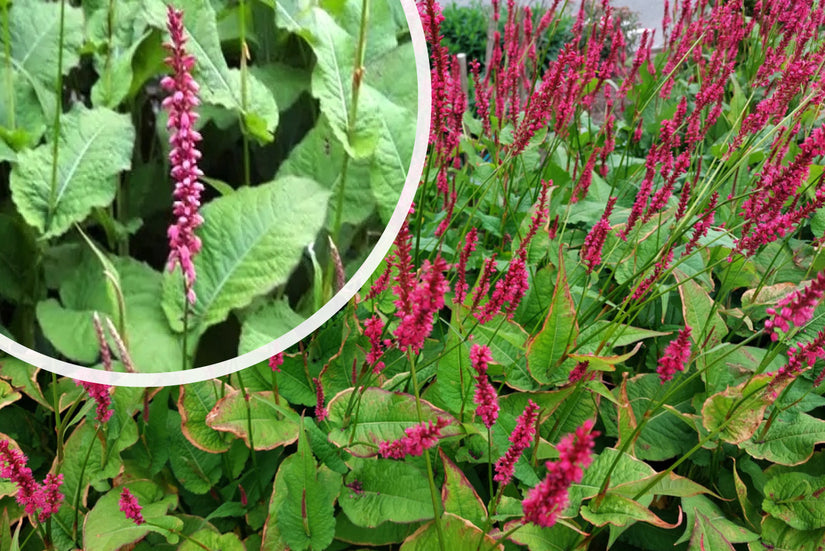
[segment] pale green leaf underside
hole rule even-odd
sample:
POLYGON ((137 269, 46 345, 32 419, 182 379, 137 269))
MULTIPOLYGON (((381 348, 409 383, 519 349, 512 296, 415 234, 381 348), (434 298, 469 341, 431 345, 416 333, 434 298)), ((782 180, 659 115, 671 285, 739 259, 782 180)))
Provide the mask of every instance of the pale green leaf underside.
POLYGON ((35 149, 20 152, 16 164, 11 173, 10 184, 14 201, 27 223, 39 230, 43 237, 54 237, 63 234, 75 223, 84 220, 94 207, 106 207, 114 198, 117 187, 116 174, 130 167, 135 134, 129 115, 100 108, 91 110, 77 107, 61 118, 57 177, 53 188, 52 179, 53 145, 45 144, 35 149))
MULTIPOLYGON (((194 261, 197 275, 194 290, 198 298, 190 310, 189 327, 200 331, 227 318, 232 309, 247 306, 256 297, 267 293, 285 282, 299 261, 305 247, 314 241, 324 222, 329 193, 312 180, 294 177, 286 177, 263 185, 239 189, 231 195, 214 199, 201 210, 205 221, 199 232, 203 247, 194 261)), ((177 268, 173 274, 168 274, 164 281, 163 306, 173 329, 183 331, 183 286, 180 272, 177 268)))

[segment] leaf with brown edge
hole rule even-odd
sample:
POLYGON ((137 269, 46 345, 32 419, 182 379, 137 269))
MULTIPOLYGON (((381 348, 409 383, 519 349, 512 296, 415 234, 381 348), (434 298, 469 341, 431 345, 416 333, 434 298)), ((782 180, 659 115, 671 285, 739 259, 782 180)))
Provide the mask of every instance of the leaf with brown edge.
POLYGON ((562 363, 571 347, 575 346, 579 330, 576 318, 575 307, 568 284, 563 262, 561 248, 559 254, 559 268, 550 308, 540 331, 528 340, 527 348, 528 371, 539 383, 546 384, 562 381, 566 376, 560 378, 551 376, 551 372, 555 370, 562 363))
POLYGON ((21 394, 14 389, 10 384, 0 379, 0 409, 15 402, 21 398, 21 394))
MULTIPOLYGON (((503 545, 498 543, 489 535, 484 533, 469 521, 449 513, 445 513, 442 517, 442 531, 446 549, 455 550, 476 549, 478 542, 483 542, 482 549, 489 550, 504 550, 503 545)), ((439 547, 439 537, 434 522, 431 521, 420 528, 405 540, 399 551, 430 551, 439 547)))
POLYGON ((445 479, 441 495, 445 510, 471 522, 480 528, 487 519, 487 509, 473 486, 458 466, 450 460, 443 450, 439 448, 439 454, 444 467, 445 479))
MULTIPOLYGON (((328 434, 329 441, 340 447, 346 447, 349 452, 356 456, 367 457, 375 455, 379 442, 396 440, 405 436, 405 430, 420 424, 414 395, 398 392, 392 392, 375 388, 368 388, 361 395, 356 416, 354 412, 347 417, 347 409, 353 389, 347 389, 337 394, 328 404, 329 422, 333 427, 328 434)), ((425 400, 421 400, 422 418, 424 422, 434 422, 440 417, 449 421, 449 425, 441 430, 441 438, 462 434, 462 430, 453 416, 425 400)))
POLYGON ((641 347, 642 343, 638 342, 634 348, 629 352, 619 355, 601 356, 589 354, 569 354, 568 357, 576 361, 585 361, 589 362, 589 369, 604 371, 615 371, 615 365, 624 362, 636 354, 641 347))
MULTIPOLYGON (((219 401, 221 383, 215 379, 179 386, 178 410, 181 415, 181 427, 183 435, 196 447, 204 451, 212 453, 221 453, 229 450, 231 443, 226 431, 218 431, 207 425, 206 421, 209 414, 219 401)), ((231 387, 225 386, 224 391, 234 391, 231 387)))
POLYGON ((703 340, 710 335, 711 343, 719 342, 728 332, 728 328, 719 313, 713 309, 715 303, 708 293, 694 279, 690 279, 684 272, 674 268, 673 274, 679 284, 678 289, 682 304, 682 310, 685 323, 694 329, 691 338, 695 344, 702 344, 703 340))
MULTIPOLYGON (((624 372, 622 382, 619 388, 619 393, 617 409, 619 440, 617 443, 617 448, 621 448, 632 435, 637 426, 637 420, 628 396, 627 387, 628 374, 624 372)), ((626 452, 630 455, 635 457, 635 441, 639 435, 638 433, 628 445, 626 452)))
POLYGON ((242 438, 251 448, 249 429, 250 424, 252 429, 252 440, 255 450, 268 450, 294 443, 298 438, 299 426, 297 420, 297 413, 287 407, 276 405, 271 391, 249 393, 249 401, 245 400, 242 391, 234 390, 219 401, 206 417, 206 425, 217 431, 228 432, 242 438))
POLYGON ((706 399, 702 408, 702 425, 709 431, 718 430, 719 438, 729 443, 738 444, 747 440, 755 434, 762 422, 765 410, 772 401, 767 391, 758 389, 771 379, 771 375, 758 375, 750 381, 734 387, 730 387, 706 399))
POLYGON ((660 528, 673 529, 681 523, 682 517, 681 507, 679 511, 679 517, 674 524, 668 523, 656 515, 642 504, 624 495, 609 490, 599 504, 598 511, 594 511, 590 504, 581 509, 581 516, 587 521, 596 526, 604 526, 608 524, 621 527, 628 526, 636 522, 644 522, 660 528))

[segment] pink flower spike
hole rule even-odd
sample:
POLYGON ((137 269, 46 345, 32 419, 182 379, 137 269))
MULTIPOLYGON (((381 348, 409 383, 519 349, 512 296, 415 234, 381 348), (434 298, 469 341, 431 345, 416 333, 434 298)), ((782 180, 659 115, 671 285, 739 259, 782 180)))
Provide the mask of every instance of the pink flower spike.
POLYGON ((60 491, 60 487, 63 483, 64 479, 63 474, 56 475, 49 473, 45 479, 41 491, 41 495, 40 512, 38 518, 39 523, 44 522, 59 510, 64 500, 64 496, 60 491))
POLYGON ((142 508, 139 504, 137 498, 131 493, 129 489, 124 487, 120 494, 119 505, 120 510, 125 514, 126 518, 133 521, 137 525, 141 525, 146 522, 142 514, 142 508))
POLYGON ((800 328, 813 317, 814 311, 825 293, 825 271, 822 271, 803 289, 793 291, 778 302, 776 308, 770 307, 765 310, 772 318, 765 321, 765 330, 771 337, 772 341, 778 341, 778 335, 774 329, 777 327, 788 333, 791 323, 800 328))
POLYGON ((690 340, 691 328, 686 325, 685 328, 679 331, 677 338, 670 342, 666 348, 662 357, 659 359, 657 371, 663 384, 667 381, 671 380, 676 372, 684 370, 690 358, 691 352, 691 344, 690 340))
POLYGON ((194 230, 204 222, 199 212, 201 192, 205 189, 199 179, 203 174, 196 164, 202 155, 196 147, 202 136, 193 127, 199 116, 195 110, 199 104, 198 93, 199 87, 190 74, 196 62, 194 56, 187 53, 185 46, 187 39, 184 32, 183 12, 168 5, 167 22, 171 42, 164 45, 170 53, 165 62, 173 69, 173 75, 162 78, 161 85, 170 94, 161 103, 169 114, 167 128, 171 130, 169 159, 171 167, 171 175, 175 182, 173 213, 176 221, 167 230, 170 248, 167 264, 170 272, 179 264, 183 272, 186 295, 190 303, 194 304, 196 297, 193 288, 196 276, 193 260, 201 248, 201 243, 194 230))
POLYGON ((487 374, 488 365, 493 359, 489 348, 484 345, 473 344, 470 350, 470 358, 472 366, 476 372, 476 388, 474 401, 477 405, 476 414, 481 417, 482 421, 487 428, 491 428, 497 420, 499 409, 496 392, 489 380, 487 374))
POLYGON ((27 465, 27 457, 20 451, 12 448, 8 440, 0 440, 0 478, 8 479, 17 486, 16 500, 18 504, 24 507, 26 514, 31 515, 35 514, 42 495, 41 487, 35 480, 30 469, 27 465))
POLYGON ((96 421, 102 425, 110 419, 114 412, 111 408, 111 386, 84 381, 76 380, 75 382, 76 386, 82 386, 87 393, 96 403, 96 421))
POLYGON ((406 435, 400 439, 395 441, 384 441, 379 444, 379 454, 386 458, 403 459, 406 455, 417 456, 421 456, 428 449, 436 445, 441 436, 441 430, 449 425, 449 421, 443 418, 437 417, 435 424, 431 421, 410 427, 405 430, 406 435))
POLYGON ((505 486, 511 481, 514 474, 515 466, 524 451, 532 444, 536 430, 536 422, 538 419, 539 406, 531 400, 528 400, 528 404, 522 414, 518 417, 516 426, 509 439, 512 444, 505 454, 496 462, 494 480, 505 486))
POLYGON ((324 392, 320 378, 316 377, 312 379, 315 386, 316 394, 316 401, 315 414, 318 421, 322 421, 328 418, 329 414, 325 406, 325 397, 324 392))
POLYGON ((559 461, 546 463, 548 473, 545 479, 530 491, 522 503, 524 515, 522 523, 533 523, 542 527, 552 527, 556 522, 558 516, 568 504, 568 490, 572 484, 582 482, 583 470, 591 464, 595 440, 599 433, 592 430, 594 421, 588 420, 574 432, 563 437, 557 446, 559 461))
POLYGON ((268 359, 268 364, 272 371, 280 373, 281 371, 280 367, 284 362, 284 356, 283 352, 279 352, 268 359))

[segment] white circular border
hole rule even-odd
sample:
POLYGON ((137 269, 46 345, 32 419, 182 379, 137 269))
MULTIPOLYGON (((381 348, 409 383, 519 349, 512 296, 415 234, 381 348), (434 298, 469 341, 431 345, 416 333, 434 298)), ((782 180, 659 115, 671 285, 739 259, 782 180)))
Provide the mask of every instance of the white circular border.
POLYGON ((413 44, 418 86, 418 109, 415 141, 409 171, 397 205, 385 230, 363 264, 337 294, 305 321, 267 345, 240 356, 214 364, 189 370, 160 373, 131 373, 111 372, 80 366, 53 358, 30 349, 0 334, 0 349, 36 367, 68 377, 101 384, 136 387, 155 387, 194 383, 230 374, 259 363, 297 343, 319 327, 347 304, 360 288, 365 284, 387 254, 409 211, 423 171, 431 121, 431 79, 427 45, 421 21, 414 0, 401 0, 413 44))

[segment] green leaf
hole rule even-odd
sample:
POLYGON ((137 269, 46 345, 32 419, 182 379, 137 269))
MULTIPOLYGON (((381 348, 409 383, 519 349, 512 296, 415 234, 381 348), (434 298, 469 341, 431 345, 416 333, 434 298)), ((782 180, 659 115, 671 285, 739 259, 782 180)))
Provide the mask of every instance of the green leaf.
POLYGON ((572 548, 578 542, 581 537, 577 532, 561 524, 557 524, 549 528, 540 527, 530 523, 523 526, 509 537, 510 540, 518 544, 527 546, 530 551, 566 551, 572 548))
POLYGON ((231 532, 224 534, 219 533, 209 529, 203 529, 194 533, 182 542, 177 551, 202 551, 204 548, 225 551, 246 551, 246 548, 237 535, 231 532))
POLYGON ((575 346, 578 331, 578 327, 575 317, 575 307, 568 287, 566 274, 560 253, 559 260, 560 266, 557 272, 557 277, 551 304, 543 325, 539 333, 530 339, 527 345, 527 354, 529 371, 535 379, 544 384, 561 382, 567 378, 567 374, 562 374, 558 368, 570 347, 575 346))
MULTIPOLYGON (((331 192, 333 199, 329 207, 327 226, 331 228, 338 211, 337 198, 341 183, 342 165, 346 152, 330 126, 328 118, 323 113, 314 126, 294 148, 279 169, 278 176, 292 175, 311 178, 331 192)), ((341 217, 342 223, 357 225, 363 223, 375 210, 376 200, 371 189, 369 167, 365 160, 352 160, 348 162, 341 217)), ((394 181, 396 195, 400 194, 404 179, 394 181)))
POLYGON ((335 532, 335 503, 341 488, 342 476, 323 466, 319 468, 309 447, 306 436, 301 428, 299 439, 298 451, 284 460, 279 469, 286 487, 286 498, 278 510, 278 525, 284 540, 292 550, 301 551, 306 549, 319 550, 326 549, 333 540, 335 532))
POLYGON ((269 344, 274 340, 290 331, 303 322, 304 318, 296 313, 291 309, 287 300, 279 300, 265 303, 244 319, 242 327, 238 353, 242 355, 269 344))
POLYGON ((765 512, 798 530, 814 530, 825 528, 825 493, 822 489, 825 484, 825 476, 816 477, 803 473, 792 472, 780 474, 768 480, 764 488, 765 498, 763 502, 763 508, 765 512))
POLYGON ((177 506, 177 495, 165 493, 161 487, 150 481, 141 480, 130 482, 122 487, 116 487, 100 498, 85 518, 83 529, 84 549, 88 551, 114 551, 143 538, 151 532, 156 532, 163 535, 172 543, 178 542, 178 535, 174 533, 183 527, 183 521, 166 513, 177 506), (120 495, 124 487, 130 490, 142 508, 141 512, 146 522, 140 525, 129 519, 120 511, 119 504, 120 495))
POLYGON ((686 324, 692 328, 691 338, 696 344, 703 343, 705 338, 711 334, 710 343, 720 342, 724 336, 728 333, 728 329, 718 311, 714 310, 714 301, 710 296, 695 279, 688 279, 684 272, 674 268, 673 274, 679 284, 678 289, 681 297, 683 314, 686 324))
MULTIPOLYGON (((287 177, 263 185, 239 189, 232 195, 216 198, 201 210, 205 222, 199 233, 203 247, 194 260, 197 278, 194 288, 198 300, 191 308, 190 326, 199 332, 226 319, 232 309, 248 306, 255 297, 265 294, 286 281, 300 260, 304 248, 314 240, 323 223, 329 193, 318 186, 314 181, 295 177, 287 177)), ((184 302, 182 276, 179 269, 168 275, 164 281, 163 306, 173 329, 183 331, 183 310, 184 302)))
POLYGON ((444 468, 445 478, 441 496, 445 511, 467 520, 479 527, 483 526, 487 518, 487 510, 476 491, 463 472, 446 455, 440 448, 439 453, 444 468))
POLYGON ((708 398, 702 406, 702 425, 709 431, 718 430, 719 438, 727 442, 738 444, 752 437, 761 424, 765 410, 772 401, 766 390, 756 390, 772 378, 768 375, 754 376, 750 381, 735 387, 731 387, 708 398), (733 405, 739 405, 734 411, 733 405))
POLYGON ((18 303, 22 303, 40 298, 34 296, 35 283, 37 265, 36 258, 38 253, 33 231, 19 218, 0 212, 0 235, 6 236, 0 243, 0 264, 4 267, 0 272, 0 296, 18 303))
MULTIPOLYGON (((702 535, 712 531, 717 533, 705 535, 705 541, 720 541, 720 537, 730 543, 741 543, 755 541, 759 536, 730 520, 726 516, 718 506, 706 496, 699 495, 691 497, 682 497, 682 507, 685 513, 685 522, 686 530, 676 543, 677 545, 686 541, 701 541, 702 535), (704 519, 696 519, 701 515, 704 519)), ((717 548, 706 545, 705 549, 709 550, 717 548)))
POLYGON ((785 551, 820 551, 825 540, 825 529, 805 531, 796 530, 783 522, 770 516, 765 516, 762 523, 762 545, 751 548, 756 550, 785 551))
MULTIPOLYGON (((504 547, 489 535, 483 532, 469 521, 450 513, 445 513, 441 519, 444 547, 453 551, 472 551, 478 549, 480 544, 482 549, 489 550, 493 549, 503 551, 504 547)), ((423 526, 404 541, 401 547, 401 551, 427 551, 439 548, 439 534, 433 521, 423 526)))
POLYGON ((250 73, 263 83, 273 94, 280 111, 285 113, 297 101, 301 94, 305 92, 309 93, 311 74, 307 69, 295 67, 277 62, 253 66, 249 68, 250 73))
POLYGON ((215 486, 222 476, 222 459, 220 455, 209 453, 193 446, 184 436, 181 430, 182 425, 180 415, 174 411, 169 411, 167 419, 167 431, 171 436, 171 452, 169 458, 172 471, 179 482, 189 491, 196 494, 206 494, 215 486))
MULTIPOLYGON (((20 0, 13 3, 9 12, 9 20, 11 64, 16 74, 20 75, 34 91, 43 111, 49 116, 53 116, 55 108, 54 90, 58 68, 58 57, 61 46, 59 33, 61 8, 59 4, 29 0, 20 0)), ((64 25, 62 49, 62 66, 63 74, 68 74, 71 69, 79 63, 80 49, 83 43, 83 17, 81 9, 68 5, 64 9, 64 25)), ((5 45, 0 35, 0 46, 5 51, 5 45)), ((6 97, 0 103, 6 103, 6 97)))
POLYGON ((12 198, 27 223, 38 229, 43 238, 59 236, 67 231, 73 223, 83 221, 95 207, 106 207, 114 199, 117 188, 116 174, 130 167, 135 134, 129 115, 116 113, 102 108, 90 110, 77 106, 61 118, 57 178, 53 190, 51 185, 53 154, 52 145, 47 143, 33 150, 21 150, 10 177, 12 198))
POLYGON ((180 386, 178 409, 181 415, 182 427, 182 433, 195 447, 211 453, 221 453, 227 451, 231 445, 227 438, 226 433, 219 432, 208 426, 206 422, 208 415, 218 402, 222 384, 215 379, 180 386))
POLYGON ((595 504, 592 502, 581 509, 582 518, 596 526, 604 526, 608 524, 620 527, 625 527, 637 522, 645 522, 654 526, 667 529, 675 528, 678 524, 669 524, 657 516, 649 509, 637 501, 623 495, 611 492, 607 492, 603 500, 599 503, 597 511, 595 504))
POLYGON ((278 406, 275 402, 272 392, 259 392, 249 393, 249 401, 243 399, 246 393, 236 390, 232 390, 220 400, 206 418, 206 424, 214 430, 231 433, 242 438, 251 447, 253 441, 255 450, 267 450, 294 443, 298 438, 298 425, 296 421, 297 415, 285 404, 278 406), (249 431, 250 425, 252 430, 251 442, 249 431))
POLYGON ((433 519, 433 506, 426 475, 421 470, 409 463, 383 459, 352 459, 352 470, 346 477, 346 486, 351 487, 358 483, 359 490, 354 492, 354 497, 341 500, 339 504, 349 519, 356 525, 366 527, 376 527, 385 522, 407 523, 433 519))
MULTIPOLYGON (((329 423, 336 427, 330 430, 328 438, 334 444, 348 449, 353 455, 368 456, 376 452, 378 443, 384 441, 393 441, 403 437, 406 429, 419 424, 415 397, 409 394, 387 391, 375 388, 367 388, 360 396, 351 415, 347 416, 346 411, 353 389, 343 390, 328 403, 329 423)), ((442 429, 441 434, 447 436, 456 433, 458 429, 454 424, 455 420, 447 413, 422 400, 421 405, 423 422, 434 422, 439 417, 449 420, 452 425, 442 429)))
POLYGON ((376 145, 379 114, 368 100, 368 95, 363 93, 358 96, 357 113, 350 132, 350 111, 353 103, 352 82, 355 65, 355 49, 356 37, 349 34, 336 23, 328 13, 317 7, 312 7, 314 22, 311 32, 304 35, 316 55, 316 64, 313 70, 311 82, 312 93, 320 102, 321 111, 326 115, 336 136, 350 156, 357 159, 371 155, 376 145))
MULTIPOLYGON (((400 543, 413 533, 420 527, 420 523, 411 523, 401 524, 386 522, 375 528, 368 528, 357 526, 350 521, 346 515, 342 513, 336 517, 336 526, 335 539, 353 544, 376 546, 400 543)), ((355 499, 356 496, 350 488, 342 492, 342 499, 355 499)))
MULTIPOLYGON (((270 90, 252 74, 246 74, 246 98, 242 95, 241 74, 239 69, 229 68, 222 52, 216 21, 216 15, 211 3, 206 0, 182 0, 175 5, 184 11, 184 26, 189 39, 187 43, 188 50, 197 59, 193 75, 200 86, 200 98, 203 103, 224 107, 238 113, 241 118, 262 121, 261 125, 256 124, 247 128, 260 143, 272 142, 272 134, 278 124, 278 107, 270 90)), ((149 4, 149 23, 160 29, 165 29, 165 4, 159 0, 152 0, 149 4)))
POLYGON ((813 454, 816 445, 825 442, 825 421, 797 411, 789 410, 778 415, 765 435, 761 437, 761 430, 752 438, 740 445, 752 456, 757 459, 764 459, 784 465, 800 465, 809 460, 813 454))

